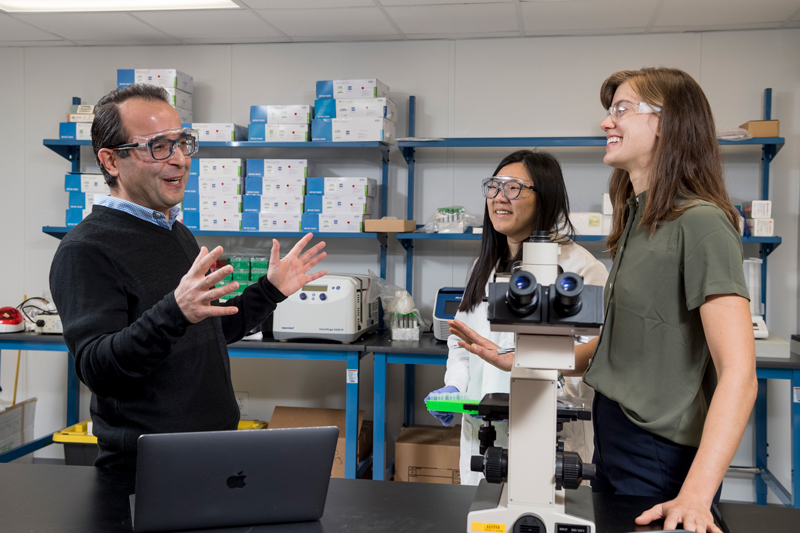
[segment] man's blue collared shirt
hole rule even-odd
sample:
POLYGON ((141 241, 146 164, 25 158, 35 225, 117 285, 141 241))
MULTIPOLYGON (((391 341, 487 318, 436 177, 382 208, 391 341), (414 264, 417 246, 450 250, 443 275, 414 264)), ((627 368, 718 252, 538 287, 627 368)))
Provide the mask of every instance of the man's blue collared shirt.
POLYGON ((132 215, 138 218, 155 224, 166 229, 171 230, 177 217, 180 212, 180 206, 176 205, 169 209, 169 216, 167 219, 163 213, 141 206, 132 202, 111 196, 103 195, 96 198, 95 205, 99 205, 124 212, 132 215))

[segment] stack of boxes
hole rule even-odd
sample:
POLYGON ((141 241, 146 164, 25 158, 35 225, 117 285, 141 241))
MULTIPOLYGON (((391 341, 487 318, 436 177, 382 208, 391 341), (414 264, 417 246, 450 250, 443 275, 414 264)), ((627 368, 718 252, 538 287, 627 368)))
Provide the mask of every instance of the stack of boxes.
POLYGON ((396 137, 395 123, 397 115, 396 105, 389 100, 389 88, 378 79, 364 79, 362 80, 338 80, 318 81, 316 87, 316 117, 312 122, 312 140, 327 142, 354 142, 377 141, 387 142, 394 141, 396 137))
POLYGON ((249 140, 265 142, 306 142, 311 140, 311 130, 310 125, 314 112, 314 107, 309 105, 257 105, 250 108, 249 140))
POLYGON ((65 189, 69 194, 69 204, 66 213, 66 226, 71 227, 76 225, 82 221, 91 211, 95 201, 95 196, 109 195, 110 191, 103 174, 66 174, 65 179, 65 189))
POLYGON ((243 230, 250 231, 297 232, 302 231, 302 219, 304 211, 304 197, 306 189, 306 180, 309 173, 309 160, 277 159, 273 160, 257 159, 247 159, 247 176, 245 182, 245 195, 243 201, 243 230))
POLYGON ((59 138, 71 140, 91 140, 91 124, 94 119, 94 105, 89 105, 73 104, 70 108, 65 122, 60 123, 59 128, 59 138))
POLYGON ((181 123, 193 123, 192 105, 193 77, 175 69, 117 69, 118 88, 134 84, 149 84, 165 88, 168 94, 171 105, 178 111, 181 123))
POLYGON ((771 216, 771 201, 767 200, 754 200, 743 203, 742 210, 745 216, 749 235, 755 237, 769 237, 774 236, 774 220, 771 216))
POLYGON ((302 226, 304 231, 310 231, 322 233, 331 232, 364 232, 363 226, 364 220, 377 215, 374 205, 377 192, 377 184, 374 179, 361 177, 312 177, 307 179, 307 195, 305 199, 305 213, 302 218, 302 226))
POLYGON ((244 166, 242 160, 237 158, 227 159, 211 159, 201 158, 191 160, 191 167, 182 205, 182 221, 189 229, 212 231, 239 231, 242 227, 242 200, 244 188, 244 166))
POLYGON ((257 257, 233 256, 227 259, 222 259, 217 261, 211 270, 214 271, 229 264, 233 266, 233 271, 215 286, 220 287, 234 282, 238 283, 238 288, 220 300, 223 301, 234 298, 242 294, 246 287, 257 282, 259 278, 267 274, 269 262, 267 257, 257 257))

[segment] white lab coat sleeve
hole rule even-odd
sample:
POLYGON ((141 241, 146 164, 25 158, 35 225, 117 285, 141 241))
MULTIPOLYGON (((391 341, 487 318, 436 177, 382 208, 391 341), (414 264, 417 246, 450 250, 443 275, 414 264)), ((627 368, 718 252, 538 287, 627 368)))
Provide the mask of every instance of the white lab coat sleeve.
MULTIPOLYGON (((461 392, 466 392, 470 381, 470 352, 465 349, 458 346, 459 337, 454 335, 450 335, 447 342, 449 350, 446 366, 446 371, 444 379, 445 386, 454 386, 461 392)), ((455 318, 469 325, 471 313, 466 313, 458 310, 455 318)))

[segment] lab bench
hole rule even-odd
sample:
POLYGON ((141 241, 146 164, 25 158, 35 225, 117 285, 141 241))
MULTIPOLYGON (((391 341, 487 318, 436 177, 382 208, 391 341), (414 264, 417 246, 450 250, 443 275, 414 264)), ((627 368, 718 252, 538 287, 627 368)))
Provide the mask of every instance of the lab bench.
MULTIPOLYGON (((271 341, 240 341, 227 346, 230 357, 245 357, 252 358, 341 361, 346 362, 346 374, 342 376, 346 389, 345 468, 345 477, 354 478, 363 474, 370 465, 369 459, 357 465, 358 416, 360 369, 361 358, 366 354, 365 343, 373 341, 378 335, 370 334, 353 344, 345 344, 320 341, 291 341, 287 342, 271 341)), ((17 334, 4 334, 0 339, 0 350, 55 351, 68 353, 68 376, 66 422, 67 428, 79 422, 80 384, 74 369, 74 358, 68 351, 61 335, 43 335, 32 333, 21 333, 17 334)), ((52 433, 0 455, 0 462, 8 462, 33 452, 53 443, 52 433)))

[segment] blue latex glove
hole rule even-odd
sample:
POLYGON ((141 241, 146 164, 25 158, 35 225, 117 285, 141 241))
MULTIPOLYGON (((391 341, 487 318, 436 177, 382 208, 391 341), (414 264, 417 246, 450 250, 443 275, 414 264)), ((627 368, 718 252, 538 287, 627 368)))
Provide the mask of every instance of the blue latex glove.
MULTIPOLYGON (((449 426, 452 424, 454 417, 454 413, 445 412, 429 411, 430 414, 436 418, 445 426, 449 426)), ((440 393, 456 393, 461 392, 454 386, 446 386, 446 387, 432 391, 425 399, 426 403, 429 399, 431 394, 440 393)))

